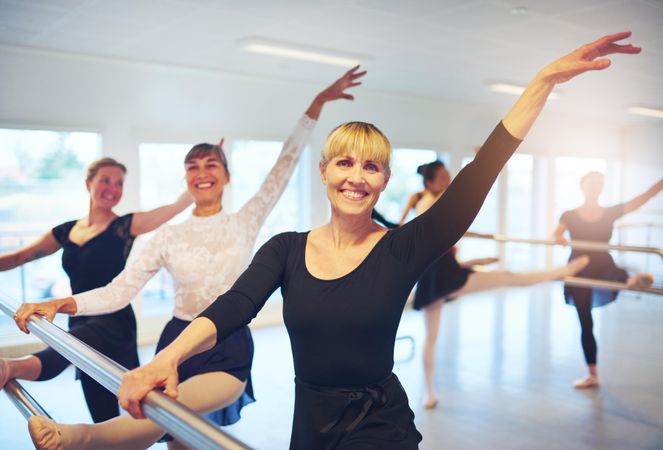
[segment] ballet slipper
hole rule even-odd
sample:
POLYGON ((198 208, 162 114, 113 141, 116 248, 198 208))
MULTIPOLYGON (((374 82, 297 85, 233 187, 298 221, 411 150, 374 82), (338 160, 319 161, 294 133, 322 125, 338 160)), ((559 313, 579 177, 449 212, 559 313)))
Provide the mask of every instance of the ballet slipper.
POLYGON ((567 267, 570 277, 576 274, 585 268, 589 263, 590 259, 587 255, 583 255, 568 262, 567 267))
POLYGON ((64 450, 62 434, 56 423, 52 420, 43 416, 31 416, 28 421, 28 427, 31 438, 37 450, 64 450))
POLYGON ((4 388, 4 387, 9 380, 9 364, 7 360, 3 358, 0 358, 0 389, 4 388))
POLYGON ((599 379, 597 375, 591 375, 591 374, 585 378, 580 379, 575 381, 573 385, 574 389, 586 389, 599 387, 600 383, 599 384, 599 379))
POLYGON ((653 283, 654 279, 652 274, 644 272, 640 272, 633 276, 628 279, 627 284, 628 288, 635 288, 650 287, 653 283))

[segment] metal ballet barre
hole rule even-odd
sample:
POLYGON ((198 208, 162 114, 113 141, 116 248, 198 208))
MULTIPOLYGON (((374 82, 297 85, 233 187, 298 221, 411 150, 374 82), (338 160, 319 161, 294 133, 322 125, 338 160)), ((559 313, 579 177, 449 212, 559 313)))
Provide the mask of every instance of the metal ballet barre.
MULTIPOLYGON (((189 448, 216 450, 250 450, 250 447, 222 431, 182 404, 157 391, 151 391, 142 402, 145 415, 189 448)), ((32 316, 28 321, 27 326, 30 332, 46 343, 75 365, 112 392, 117 393, 121 383, 121 379, 126 369, 43 318, 32 316)), ((0 310, 10 317, 15 314, 15 308, 0 297, 0 310)))
POLYGON ((596 279, 576 277, 565 277, 562 281, 566 284, 579 287, 600 288, 610 290, 625 290, 659 295, 663 295, 663 289, 661 288, 649 286, 629 286, 625 283, 596 279))
POLYGON ((3 389, 10 400, 24 417, 26 419, 32 416, 40 415, 50 418, 52 418, 35 399, 24 389, 22 385, 15 380, 11 379, 6 383, 3 389))
POLYGON ((501 242, 505 242, 524 243, 540 245, 553 245, 568 246, 572 248, 594 251, 606 251, 611 250, 657 254, 663 258, 663 249, 652 247, 631 246, 621 245, 613 245, 589 241, 582 241, 578 240, 570 241, 566 244, 558 244, 555 240, 534 239, 515 237, 497 234, 488 234, 469 232, 464 237, 471 238, 489 239, 501 242))

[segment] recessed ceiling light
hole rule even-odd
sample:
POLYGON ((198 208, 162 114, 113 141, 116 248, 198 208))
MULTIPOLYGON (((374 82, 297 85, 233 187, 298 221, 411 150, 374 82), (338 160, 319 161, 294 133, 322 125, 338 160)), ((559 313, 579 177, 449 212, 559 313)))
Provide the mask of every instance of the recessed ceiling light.
POLYGON ((636 106, 627 108, 627 112, 634 114, 663 119, 663 110, 654 108, 643 107, 639 106, 636 106))
POLYGON ((514 15, 523 15, 527 14, 528 10, 527 7, 523 6, 514 6, 510 11, 511 14, 514 15))
POLYGON ((353 67, 370 58, 364 56, 331 50, 312 47, 297 44, 281 42, 262 38, 247 38, 238 42, 241 48, 249 52, 263 54, 280 57, 307 61, 346 67, 353 67))
MULTIPOLYGON (((508 83, 492 83, 488 85, 488 86, 491 91, 500 93, 504 93, 514 95, 520 95, 524 92, 525 88, 524 86, 516 85, 508 83)), ((555 99, 559 98, 559 94, 555 92, 551 92, 548 97, 548 99, 555 99)))

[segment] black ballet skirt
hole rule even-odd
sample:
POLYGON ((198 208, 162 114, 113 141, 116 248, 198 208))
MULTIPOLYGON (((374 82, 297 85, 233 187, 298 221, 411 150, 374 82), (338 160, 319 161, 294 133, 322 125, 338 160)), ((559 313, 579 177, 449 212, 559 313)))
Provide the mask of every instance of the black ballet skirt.
POLYGON ((290 450, 314 449, 319 450, 347 449, 366 450, 415 450, 422 439, 414 424, 414 414, 408 406, 408 400, 404 390, 396 375, 392 374, 382 381, 368 386, 353 388, 323 387, 306 383, 296 378, 295 412, 291 437, 290 450))
MULTIPOLYGON (((611 239, 614 222, 623 215, 623 203, 609 208, 605 208, 602 218, 597 221, 586 221, 580 217, 576 210, 566 211, 559 220, 566 224, 572 240, 582 240, 599 242, 607 244, 611 239)), ((628 279, 628 273, 622 268, 618 267, 609 253, 604 251, 591 251, 575 249, 571 253, 569 260, 585 255, 589 256, 590 262, 582 271, 574 276, 580 277, 625 283, 628 279)), ((596 288, 588 288, 565 285, 564 290, 566 304, 575 305, 574 299, 580 292, 591 290, 592 307, 601 307, 616 300, 619 291, 596 288)))
MULTIPOLYGON (((127 214, 112 221, 105 230, 82 245, 78 245, 69 239, 69 234, 77 221, 66 222, 52 229, 53 236, 62 247, 62 265, 70 280, 71 289, 73 294, 84 292, 107 285, 123 270, 135 238, 130 232, 133 214, 127 214)), ((131 369, 139 367, 136 339, 136 320, 131 304, 114 313, 89 316, 70 317, 68 323, 70 330, 86 325, 86 343, 126 368, 131 369)), ((76 372, 79 379, 80 371, 77 367, 76 372)))
POLYGON ((466 284, 469 274, 473 272, 472 269, 461 267, 455 257, 455 248, 453 248, 432 263, 420 277, 417 284, 413 306, 414 310, 419 310, 442 298, 449 300, 448 296, 462 287, 466 284))
MULTIPOLYGON (((204 415, 218 425, 230 425, 240 420, 240 412, 243 407, 255 401, 251 379, 251 368, 254 350, 252 337, 248 327, 242 327, 221 343, 217 343, 213 348, 193 356, 178 366, 178 375, 180 383, 196 375, 213 372, 225 372, 242 381, 248 381, 245 390, 237 401, 227 407, 204 415)), ((174 341, 191 322, 173 317, 166 325, 158 342, 155 353, 157 353, 174 341)))

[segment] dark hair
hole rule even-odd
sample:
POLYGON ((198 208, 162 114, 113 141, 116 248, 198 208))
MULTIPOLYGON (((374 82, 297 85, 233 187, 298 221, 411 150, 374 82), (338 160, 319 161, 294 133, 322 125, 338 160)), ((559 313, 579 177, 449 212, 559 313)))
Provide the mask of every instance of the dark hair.
POLYGON ((185 164, 194 159, 198 159, 206 157, 212 154, 214 154, 218 157, 226 171, 226 173, 230 174, 226 157, 222 148, 218 145, 214 145, 207 143, 202 143, 193 146, 186 155, 184 160, 184 164, 185 164))
POLYGON ((428 163, 420 165, 417 169, 417 173, 422 175, 424 181, 424 185, 428 180, 428 182, 433 181, 437 172, 441 168, 445 168, 445 164, 439 160, 435 160, 435 161, 428 163))
POLYGON ((87 171, 86 178, 86 182, 90 182, 96 175, 101 168, 106 167, 117 167, 122 170, 123 173, 126 174, 127 170, 125 166, 114 159, 109 157, 105 157, 98 160, 94 161, 88 166, 87 171))

